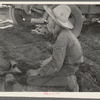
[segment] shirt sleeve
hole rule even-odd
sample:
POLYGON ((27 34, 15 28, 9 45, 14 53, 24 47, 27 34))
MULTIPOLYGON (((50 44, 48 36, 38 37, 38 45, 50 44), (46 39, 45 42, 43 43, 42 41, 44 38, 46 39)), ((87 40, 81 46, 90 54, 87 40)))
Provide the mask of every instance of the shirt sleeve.
POLYGON ((53 47, 53 52, 52 59, 48 64, 44 66, 40 69, 39 74, 42 76, 50 75, 58 71, 59 71, 63 64, 65 57, 66 54, 67 40, 64 33, 63 33, 59 34, 59 35, 55 43, 52 47, 53 47))

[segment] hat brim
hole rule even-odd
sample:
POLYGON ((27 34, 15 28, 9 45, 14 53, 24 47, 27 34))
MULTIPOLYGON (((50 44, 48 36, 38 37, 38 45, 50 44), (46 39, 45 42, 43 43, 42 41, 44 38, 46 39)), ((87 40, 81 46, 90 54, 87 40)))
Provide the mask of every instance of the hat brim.
POLYGON ((66 28, 73 29, 73 25, 69 20, 66 22, 65 23, 56 18, 52 11, 49 7, 45 6, 44 7, 44 8, 46 11, 56 23, 64 28, 66 28))

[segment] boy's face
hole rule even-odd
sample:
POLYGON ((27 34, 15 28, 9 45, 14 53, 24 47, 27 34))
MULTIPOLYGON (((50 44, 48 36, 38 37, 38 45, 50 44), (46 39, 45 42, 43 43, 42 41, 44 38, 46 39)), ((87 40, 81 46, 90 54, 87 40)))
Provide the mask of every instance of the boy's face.
POLYGON ((49 31, 53 33, 52 31, 54 30, 55 26, 56 23, 55 23, 53 19, 49 16, 48 18, 48 22, 47 27, 49 31))

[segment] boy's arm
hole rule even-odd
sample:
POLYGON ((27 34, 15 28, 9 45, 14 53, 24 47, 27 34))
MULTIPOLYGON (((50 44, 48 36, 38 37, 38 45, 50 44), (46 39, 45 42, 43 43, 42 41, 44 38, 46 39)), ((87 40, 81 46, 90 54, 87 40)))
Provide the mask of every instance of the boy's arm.
POLYGON ((39 69, 39 74, 42 76, 44 76, 52 74, 58 71, 59 71, 63 64, 65 58, 66 52, 67 42, 66 38, 65 33, 61 33, 61 35, 60 33, 54 45, 53 46, 53 52, 52 59, 48 64, 44 66, 39 69))

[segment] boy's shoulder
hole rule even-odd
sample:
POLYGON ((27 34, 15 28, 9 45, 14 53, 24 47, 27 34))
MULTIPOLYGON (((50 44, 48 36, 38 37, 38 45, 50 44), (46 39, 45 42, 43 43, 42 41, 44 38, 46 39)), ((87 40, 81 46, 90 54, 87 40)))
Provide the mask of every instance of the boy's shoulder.
POLYGON ((78 38, 74 35, 75 34, 70 31, 72 30, 65 29, 61 31, 62 36, 68 41, 76 41, 77 39, 78 38))
POLYGON ((61 31, 61 35, 62 34, 66 37, 68 37, 73 36, 73 32, 72 34, 71 30, 67 29, 65 29, 61 31))

